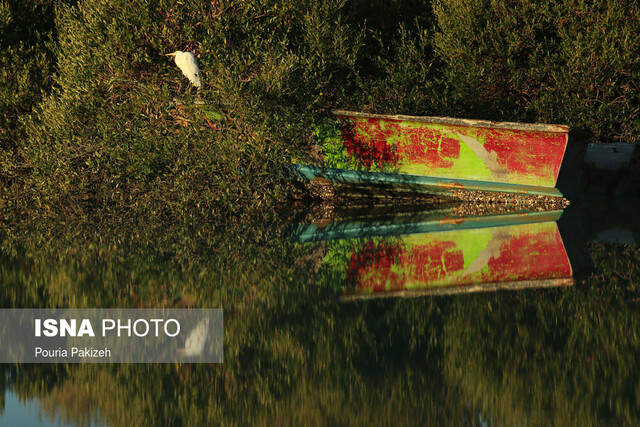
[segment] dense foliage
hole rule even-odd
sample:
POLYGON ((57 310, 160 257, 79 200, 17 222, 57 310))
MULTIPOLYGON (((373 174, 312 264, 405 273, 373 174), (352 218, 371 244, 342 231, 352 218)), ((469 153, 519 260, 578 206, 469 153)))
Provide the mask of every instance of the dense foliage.
POLYGON ((442 115, 516 121, 564 123, 590 130, 598 141, 631 140, 640 129, 640 47, 635 41, 640 28, 640 9, 634 2, 570 0, 555 2, 496 0, 378 0, 374 2, 335 0, 323 2, 285 0, 219 1, 82 0, 10 1, 0 2, 0 59, 2 63, 0 106, 3 112, 0 134, 0 179, 4 204, 33 213, 76 215, 123 213, 188 217, 192 214, 220 217, 272 203, 287 192, 282 172, 291 159, 313 159, 314 131, 325 124, 331 108, 420 115, 442 115), (179 70, 164 54, 179 49, 194 52, 202 68, 205 86, 198 96, 206 103, 198 106, 179 70))
POLYGON ((454 110, 470 116, 516 120, 562 123, 592 131, 599 140, 620 139, 634 142, 640 126, 640 47, 633 36, 640 30, 640 5, 622 0, 610 1, 567 0, 555 2, 524 1, 455 1, 439 0, 434 6, 439 28, 433 39, 439 56, 444 62, 443 79, 447 84, 454 110))

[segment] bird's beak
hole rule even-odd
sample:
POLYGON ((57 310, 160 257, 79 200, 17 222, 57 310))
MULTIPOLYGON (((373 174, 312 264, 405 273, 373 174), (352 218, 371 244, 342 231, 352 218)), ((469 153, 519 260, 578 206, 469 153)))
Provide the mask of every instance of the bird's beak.
POLYGON ((175 56, 176 55, 175 51, 174 53, 165 54, 165 56, 175 56))

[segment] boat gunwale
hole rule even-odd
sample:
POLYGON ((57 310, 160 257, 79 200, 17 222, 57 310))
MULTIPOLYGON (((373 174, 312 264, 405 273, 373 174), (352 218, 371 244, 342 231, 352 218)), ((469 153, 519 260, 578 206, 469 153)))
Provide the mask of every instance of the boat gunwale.
POLYGON ((454 190, 484 191, 514 194, 522 194, 563 197, 562 193, 554 186, 540 186, 525 184, 517 184, 500 181, 484 181, 461 178, 438 177, 427 175, 417 175, 393 172, 363 171, 350 169, 330 168, 304 164, 292 164, 293 171, 299 178, 305 181, 313 181, 321 178, 333 184, 342 185, 346 184, 379 185, 388 185, 415 189, 421 191, 430 189, 430 194, 445 194, 454 190))
POLYGON ((497 122, 485 120, 469 119, 462 119, 446 117, 420 116, 396 115, 388 115, 368 113, 356 112, 344 110, 332 110, 334 116, 350 118, 379 119, 393 121, 408 121, 432 124, 454 125, 457 126, 495 129, 538 132, 564 133, 565 134, 570 131, 570 127, 566 125, 552 124, 537 124, 506 122, 497 122))
POLYGON ((292 235, 295 241, 302 243, 348 239, 363 237, 373 237, 394 236, 399 230, 401 235, 418 235, 465 230, 515 226, 553 222, 557 222, 564 211, 558 209, 543 211, 521 211, 484 215, 456 215, 446 208, 443 215, 418 221, 403 223, 397 223, 390 221, 374 222, 370 223, 362 222, 355 222, 356 228, 349 228, 351 223, 347 221, 340 221, 326 225, 317 223, 301 224, 292 235), (442 222, 447 219, 453 222, 442 222), (460 223, 455 220, 462 220, 460 223))

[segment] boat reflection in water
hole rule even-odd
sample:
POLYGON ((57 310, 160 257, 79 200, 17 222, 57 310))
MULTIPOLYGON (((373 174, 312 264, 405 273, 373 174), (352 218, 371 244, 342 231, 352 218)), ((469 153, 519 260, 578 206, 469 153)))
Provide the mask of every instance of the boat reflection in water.
POLYGON ((377 215, 365 209, 354 214, 335 217, 331 219, 311 220, 298 225, 293 235, 295 240, 302 243, 324 242, 322 266, 333 278, 340 277, 344 284, 342 299, 347 300, 381 297, 450 294, 496 290, 569 286, 573 284, 573 271, 557 223, 563 211, 505 213, 482 215, 456 215, 452 209, 435 210, 389 215, 377 215))

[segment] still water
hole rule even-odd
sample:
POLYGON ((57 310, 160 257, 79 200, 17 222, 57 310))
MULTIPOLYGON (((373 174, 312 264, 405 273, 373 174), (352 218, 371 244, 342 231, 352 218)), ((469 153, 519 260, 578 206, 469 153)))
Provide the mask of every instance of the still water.
POLYGON ((0 254, 0 296, 3 307, 222 307, 224 311, 224 364, 0 365, 0 425, 106 425, 204 425, 213 423, 344 424, 447 424, 488 425, 599 424, 638 425, 640 418, 640 223, 637 219, 639 201, 571 205, 566 211, 465 213, 452 208, 431 210, 363 206, 303 208, 260 223, 221 227, 210 224, 180 226, 121 221, 109 224, 35 224, 3 230, 0 254))

